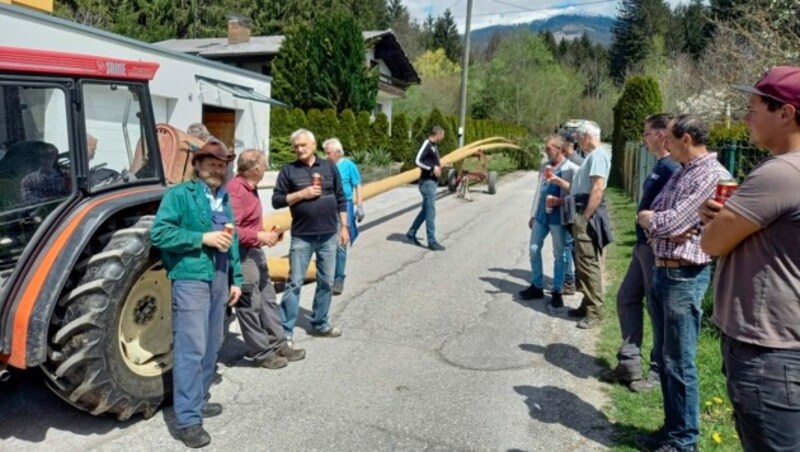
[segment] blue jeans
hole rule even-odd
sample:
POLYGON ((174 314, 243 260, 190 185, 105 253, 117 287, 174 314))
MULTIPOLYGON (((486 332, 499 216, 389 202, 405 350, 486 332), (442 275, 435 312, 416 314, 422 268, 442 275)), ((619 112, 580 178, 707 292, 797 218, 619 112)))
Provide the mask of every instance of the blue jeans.
POLYGON ((575 272, 574 254, 575 252, 574 238, 568 228, 564 228, 565 234, 565 251, 566 255, 565 274, 565 282, 574 285, 576 281, 575 272))
POLYGON ((429 246, 437 243, 435 232, 435 220, 436 214, 435 201, 439 183, 435 180, 426 179, 420 181, 418 187, 423 199, 421 210, 413 222, 411 227, 408 232, 408 235, 416 235, 416 233, 424 221, 426 225, 427 242, 429 246))
POLYGON ((649 301, 650 314, 653 322, 654 361, 660 364, 659 371, 665 411, 664 432, 669 443, 679 448, 687 448, 697 443, 699 439, 699 382, 696 365, 696 349, 702 313, 701 303, 709 284, 710 270, 708 265, 699 265, 674 268, 654 268, 649 301))
POLYGON ((723 359, 723 372, 727 377, 727 387, 729 396, 733 406, 736 428, 742 447, 746 452, 765 451, 800 451, 800 360, 800 350, 780 349, 772 349, 742 342, 723 335, 721 346, 723 359))
POLYGON ((353 245, 358 235, 358 230, 355 218, 354 206, 352 200, 348 200, 347 204, 349 232, 349 244, 345 246, 337 243, 336 256, 336 261, 334 278, 334 282, 339 283, 343 283, 346 276, 345 272, 346 266, 348 247, 353 245))
POLYGON ((531 285, 538 288, 543 288, 543 266, 541 249, 548 234, 552 234, 554 265, 554 273, 552 283, 552 291, 560 293, 564 282, 565 269, 567 261, 565 250, 565 236, 566 230, 559 224, 549 225, 534 221, 531 230, 531 235, 529 247, 532 272, 531 279, 531 285))
POLYGON ((289 276, 281 302, 281 314, 284 330, 287 338, 291 338, 299 311, 300 292, 303 285, 312 254, 316 254, 316 289, 313 304, 313 315, 310 323, 313 329, 322 330, 329 326, 329 310, 331 302, 333 277, 335 266, 336 248, 339 237, 338 233, 309 236, 292 236, 290 245, 289 258, 290 267, 289 276))
POLYGON ((224 272, 217 272, 214 282, 185 280, 173 280, 172 285, 172 321, 174 352, 173 380, 174 402, 173 406, 177 427, 181 428, 202 423, 201 411, 208 397, 209 389, 213 381, 217 356, 223 341, 225 308, 229 297, 228 275, 224 272))

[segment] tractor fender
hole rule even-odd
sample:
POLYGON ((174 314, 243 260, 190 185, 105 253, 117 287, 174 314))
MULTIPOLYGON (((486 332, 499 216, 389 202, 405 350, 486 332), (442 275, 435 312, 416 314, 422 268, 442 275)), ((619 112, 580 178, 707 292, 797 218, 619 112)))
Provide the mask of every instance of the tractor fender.
POLYGON ((22 278, 15 293, 5 331, 11 331, 10 351, 7 361, 10 365, 21 369, 41 365, 46 359, 49 326, 51 315, 69 277, 85 248, 102 225, 119 214, 155 214, 166 186, 149 186, 132 187, 95 196, 82 201, 66 214, 35 255, 31 257, 34 263, 22 278))

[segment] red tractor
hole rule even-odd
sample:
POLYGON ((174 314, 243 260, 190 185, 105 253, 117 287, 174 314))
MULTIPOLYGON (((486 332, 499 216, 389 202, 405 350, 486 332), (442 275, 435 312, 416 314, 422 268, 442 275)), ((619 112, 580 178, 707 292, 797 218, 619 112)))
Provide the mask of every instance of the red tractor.
POLYGON ((66 402, 94 414, 109 413, 123 420, 138 412, 151 417, 170 390, 172 357, 170 286, 157 251, 151 248, 149 230, 166 186, 148 87, 159 64, 101 57, 0 47, 0 232, 0 374, 7 375, 7 366, 22 369, 39 367, 47 377, 48 386, 66 402))

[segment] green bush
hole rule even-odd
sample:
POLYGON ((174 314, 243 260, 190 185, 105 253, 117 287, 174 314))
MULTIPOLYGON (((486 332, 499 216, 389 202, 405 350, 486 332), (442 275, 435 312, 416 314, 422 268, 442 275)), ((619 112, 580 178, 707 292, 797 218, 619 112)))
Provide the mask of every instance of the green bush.
POLYGON ((408 159, 413 157, 409 156, 410 150, 412 147, 409 138, 409 124, 406 115, 401 113, 397 115, 393 118, 391 139, 389 148, 393 161, 404 162, 408 159))
POLYGON ((277 136, 270 139, 269 164, 270 169, 278 170, 286 164, 296 160, 296 156, 293 150, 289 134, 285 135, 277 136))
POLYGON ((421 142, 424 140, 426 132, 423 130, 424 126, 424 121, 423 117, 419 116, 414 120, 411 130, 411 138, 412 144, 415 143, 421 142))
POLYGON ((612 136, 612 153, 613 151, 611 182, 615 183, 621 179, 624 156, 625 142, 639 140, 642 134, 644 120, 649 116, 661 112, 663 108, 662 97, 658 81, 651 77, 634 76, 627 79, 623 87, 623 91, 617 103, 614 107, 614 128, 612 136))
POLYGON ((427 121, 424 126, 422 135, 420 141, 424 140, 433 126, 438 125, 444 129, 445 133, 444 138, 438 145, 440 156, 446 155, 456 149, 457 144, 457 140, 452 129, 451 124, 442 114, 438 109, 433 109, 430 114, 427 121))
POLYGON ((270 136, 287 136, 291 134, 291 131, 288 122, 290 111, 284 108, 278 107, 274 107, 270 109, 270 136))
POLYGON ((735 123, 727 127, 725 123, 715 123, 710 126, 709 131, 709 138, 708 147, 714 150, 718 150, 723 146, 727 144, 749 144, 749 132, 745 123, 735 123))
POLYGON ((308 129, 309 125, 305 113, 301 109, 295 108, 289 113, 287 123, 288 129, 289 131, 287 135, 298 129, 308 129))
POLYGON ((357 128, 355 115, 351 109, 345 109, 341 114, 339 121, 339 127, 337 133, 340 140, 345 151, 351 151, 357 149, 356 132, 357 128))
POLYGON ((308 124, 308 128, 315 136, 319 145, 321 145, 323 139, 325 139, 323 134, 324 124, 321 110, 314 108, 307 110, 306 115, 308 124))
POLYGON ((375 118, 375 121, 370 125, 371 137, 371 146, 373 151, 382 150, 388 151, 390 139, 389 134, 389 123, 387 115, 383 113, 378 113, 375 118))
POLYGON ((355 135, 356 139, 356 148, 360 150, 369 150, 373 147, 371 146, 370 127, 370 112, 362 111, 358 113, 356 120, 356 131, 355 135))
POLYGON ((321 126, 319 132, 319 140, 324 140, 335 137, 341 139, 338 134, 339 134, 340 127, 336 112, 334 109, 326 109, 322 111, 321 126))

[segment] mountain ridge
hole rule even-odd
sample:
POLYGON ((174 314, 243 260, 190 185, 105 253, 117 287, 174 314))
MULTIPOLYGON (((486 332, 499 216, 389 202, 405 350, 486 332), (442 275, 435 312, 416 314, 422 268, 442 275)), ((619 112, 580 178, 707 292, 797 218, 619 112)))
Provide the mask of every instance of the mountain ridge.
POLYGON ((547 30, 552 32, 557 41, 564 39, 572 40, 580 38, 585 31, 591 41, 606 46, 610 46, 613 38, 611 30, 615 21, 613 17, 598 15, 562 14, 525 23, 509 25, 495 25, 471 31, 471 40, 474 46, 480 48, 484 47, 495 33, 505 35, 520 30, 530 30, 536 32, 547 30))

